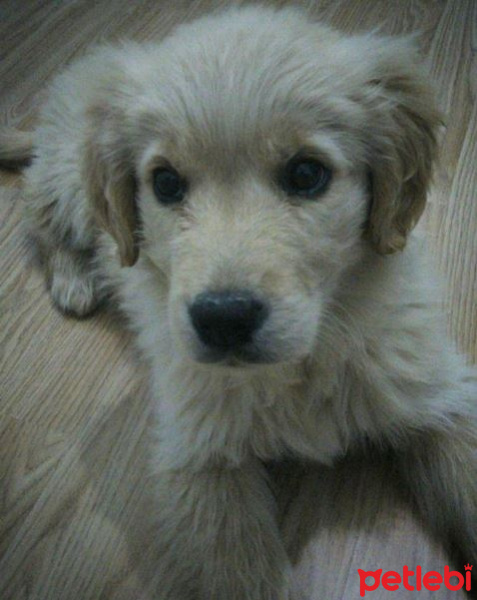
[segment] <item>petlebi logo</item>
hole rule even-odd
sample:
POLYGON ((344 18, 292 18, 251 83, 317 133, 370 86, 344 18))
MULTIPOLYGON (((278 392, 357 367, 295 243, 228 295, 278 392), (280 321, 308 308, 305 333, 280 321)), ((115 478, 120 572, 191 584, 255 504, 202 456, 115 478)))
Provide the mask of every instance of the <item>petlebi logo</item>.
POLYGON ((365 597, 366 593, 376 590, 380 586, 389 591, 395 591, 405 589, 409 591, 418 591, 425 589, 432 591, 440 590, 442 586, 451 591, 457 591, 463 588, 467 591, 471 591, 471 573, 473 565, 468 564, 464 566, 465 577, 460 571, 452 571, 446 564, 443 575, 437 571, 429 571, 423 574, 421 566, 416 566, 415 571, 410 570, 406 564, 403 568, 402 575, 396 571, 388 571, 383 573, 383 569, 378 569, 375 571, 365 571, 358 568, 358 573, 360 580, 360 596, 365 597))

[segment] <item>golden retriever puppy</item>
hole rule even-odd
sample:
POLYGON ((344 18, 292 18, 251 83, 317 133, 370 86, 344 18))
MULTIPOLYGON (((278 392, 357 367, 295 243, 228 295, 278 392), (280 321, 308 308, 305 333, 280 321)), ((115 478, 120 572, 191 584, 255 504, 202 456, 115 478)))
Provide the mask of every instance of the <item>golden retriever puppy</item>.
POLYGON ((420 240, 409 235, 423 211, 434 158, 439 115, 410 41, 369 35, 348 36, 311 21, 300 9, 233 8, 179 27, 161 43, 128 44, 100 48, 75 63, 53 81, 31 146, 26 136, 3 137, 2 160, 10 163, 34 156, 26 174, 26 219, 43 255, 52 299, 63 312, 86 316, 108 292, 116 294, 138 334, 138 342, 151 368, 151 391, 157 417, 153 464, 157 498, 157 542, 159 549, 155 595, 159 600, 284 600, 289 598, 290 569, 265 464, 289 457, 328 463, 362 443, 394 452, 396 463, 430 525, 470 562, 477 562, 477 380, 446 338, 438 300, 420 240))

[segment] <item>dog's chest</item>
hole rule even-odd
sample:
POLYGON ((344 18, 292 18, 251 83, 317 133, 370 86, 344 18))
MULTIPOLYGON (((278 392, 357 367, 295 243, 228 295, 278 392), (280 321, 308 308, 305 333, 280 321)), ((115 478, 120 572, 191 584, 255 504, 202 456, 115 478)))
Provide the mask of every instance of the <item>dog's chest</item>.
POLYGON ((313 398, 307 397, 306 390, 268 380, 267 385, 258 385, 254 382, 244 382, 240 385, 225 385, 225 381, 218 381, 199 384, 196 378, 183 378, 179 379, 181 391, 177 389, 163 397, 158 406, 163 439, 166 443, 169 458, 175 465, 187 463, 205 463, 213 459, 223 460, 232 465, 239 464, 248 456, 253 455, 263 460, 271 460, 293 455, 328 463, 342 451, 346 443, 343 427, 336 418, 333 402, 314 393, 313 398))
POLYGON ((311 405, 301 399, 286 397, 278 397, 276 403, 270 407, 256 409, 249 434, 249 442, 254 454, 265 460, 279 458, 290 454, 315 460, 325 463, 331 462, 336 456, 342 452, 345 442, 342 430, 327 402, 317 399, 311 405))

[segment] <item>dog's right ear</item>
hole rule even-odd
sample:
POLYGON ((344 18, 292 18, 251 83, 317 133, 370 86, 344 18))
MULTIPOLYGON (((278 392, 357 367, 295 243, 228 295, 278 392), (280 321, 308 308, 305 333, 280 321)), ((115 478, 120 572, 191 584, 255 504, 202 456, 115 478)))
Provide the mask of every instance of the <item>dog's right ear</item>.
POLYGON ((363 62, 369 70, 366 81, 361 85, 362 101, 368 112, 368 121, 364 135, 372 192, 372 203, 367 234, 375 249, 382 254, 389 254, 403 249, 408 236, 418 221, 424 209, 437 149, 437 132, 443 121, 422 65, 416 45, 412 38, 386 38, 364 36, 361 41, 365 44, 361 52, 357 52, 357 56, 368 57, 363 62))
POLYGON ((137 209, 135 200, 136 186, 130 153, 125 140, 121 133, 121 121, 107 105, 90 109, 89 114, 89 129, 87 133, 83 159, 83 174, 89 200, 92 205, 96 221, 99 227, 107 231, 116 241, 122 266, 132 266, 137 260, 139 251, 138 244, 138 228, 137 209))

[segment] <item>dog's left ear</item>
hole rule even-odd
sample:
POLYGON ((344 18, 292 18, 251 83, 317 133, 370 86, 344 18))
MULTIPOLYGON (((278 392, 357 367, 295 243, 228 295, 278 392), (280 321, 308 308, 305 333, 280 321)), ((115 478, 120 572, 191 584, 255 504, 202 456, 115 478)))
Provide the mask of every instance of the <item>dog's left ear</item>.
POLYGON ((405 247, 407 237, 419 219, 424 209, 436 151, 436 137, 438 126, 442 124, 442 118, 436 107, 434 98, 414 44, 408 39, 372 38, 370 63, 371 67, 363 92, 362 101, 366 104, 369 115, 364 134, 371 182, 372 202, 367 234, 376 250, 382 254, 390 254, 405 247))
POLYGON ((133 266, 137 260, 139 251, 137 206, 135 201, 136 183, 129 154, 126 136, 122 134, 125 118, 112 104, 107 103, 90 108, 88 115, 90 129, 86 132, 83 157, 83 173, 89 200, 91 204, 97 225, 111 234, 117 245, 122 266, 133 266))

